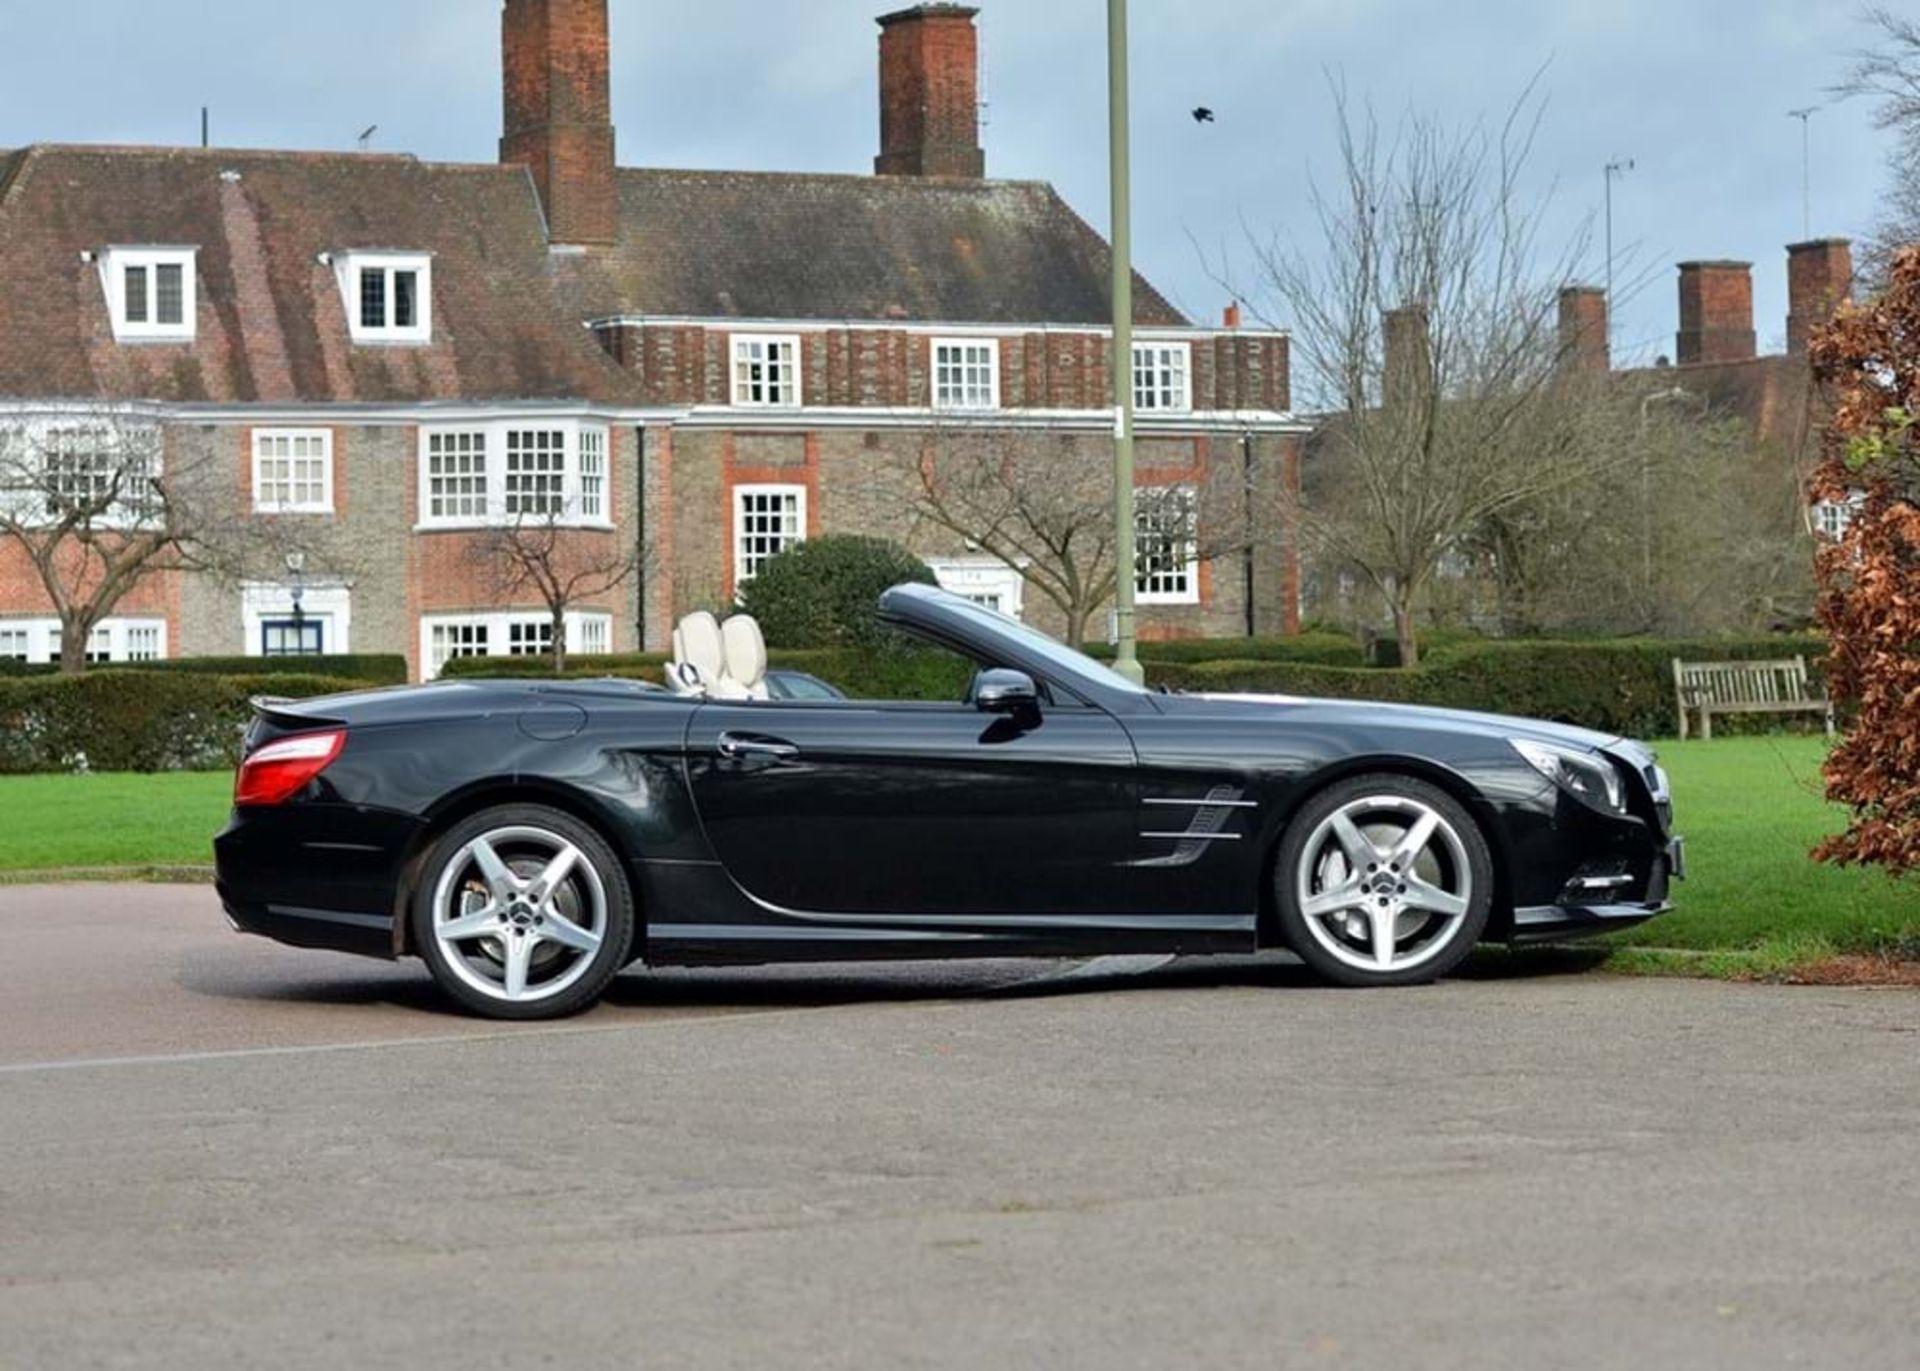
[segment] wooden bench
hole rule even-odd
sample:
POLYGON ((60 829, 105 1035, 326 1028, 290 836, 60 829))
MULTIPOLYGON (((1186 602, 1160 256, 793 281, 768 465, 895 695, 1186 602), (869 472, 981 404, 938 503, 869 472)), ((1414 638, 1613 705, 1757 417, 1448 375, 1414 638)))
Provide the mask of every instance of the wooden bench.
POLYGON ((1690 712, 1698 715, 1700 736, 1709 741, 1713 735, 1713 717, 1717 714, 1815 714, 1823 717, 1828 737, 1836 732, 1833 702, 1810 683, 1805 657, 1791 659, 1688 663, 1674 658, 1673 665, 1678 705, 1679 738, 1688 738, 1690 712))

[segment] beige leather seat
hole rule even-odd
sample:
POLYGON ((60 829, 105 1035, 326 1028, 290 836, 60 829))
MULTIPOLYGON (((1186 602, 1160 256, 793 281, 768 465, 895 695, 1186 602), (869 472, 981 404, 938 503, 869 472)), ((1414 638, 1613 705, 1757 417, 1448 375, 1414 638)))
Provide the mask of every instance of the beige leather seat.
POLYGON ((713 614, 700 610, 684 618, 673 633, 674 661, 667 672, 669 688, 680 694, 726 698, 717 692, 726 675, 726 658, 721 626, 713 614))
POLYGON ((770 692, 766 682, 768 659, 764 636, 756 620, 746 614, 730 617, 722 626, 721 630, 726 668, 726 679, 748 699, 764 701, 770 699, 770 692))

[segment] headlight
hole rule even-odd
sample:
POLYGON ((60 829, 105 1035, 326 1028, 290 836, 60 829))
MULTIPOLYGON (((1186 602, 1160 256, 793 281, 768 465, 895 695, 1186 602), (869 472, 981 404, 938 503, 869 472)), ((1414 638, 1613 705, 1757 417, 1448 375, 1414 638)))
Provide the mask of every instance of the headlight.
POLYGON ((1612 814, 1626 813, 1623 781, 1617 770, 1601 755, 1529 740, 1510 739, 1511 746, 1541 774, 1594 808, 1612 814))

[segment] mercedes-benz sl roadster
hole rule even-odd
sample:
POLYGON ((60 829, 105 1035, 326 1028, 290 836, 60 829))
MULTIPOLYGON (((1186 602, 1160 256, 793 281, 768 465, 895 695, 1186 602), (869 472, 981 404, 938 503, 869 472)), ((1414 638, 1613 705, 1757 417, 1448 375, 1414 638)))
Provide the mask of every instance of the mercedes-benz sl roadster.
POLYGON ((1445 975, 1478 943, 1553 940, 1632 925, 1662 912, 1683 865, 1664 774, 1641 744, 1555 724, 1413 707, 1286 698, 1154 694, 1016 621, 943 591, 908 585, 883 596, 879 612, 891 626, 971 664, 966 696, 945 703, 763 698, 695 687, 678 693, 625 681, 462 681, 287 704, 262 702, 247 739, 231 821, 216 840, 219 892, 235 927, 302 947, 424 961, 446 994, 472 1012, 511 1020, 562 1016, 590 1006, 625 967, 949 957, 1080 957, 1107 953, 1236 954, 1287 948, 1325 979, 1347 986, 1409 985, 1445 975))

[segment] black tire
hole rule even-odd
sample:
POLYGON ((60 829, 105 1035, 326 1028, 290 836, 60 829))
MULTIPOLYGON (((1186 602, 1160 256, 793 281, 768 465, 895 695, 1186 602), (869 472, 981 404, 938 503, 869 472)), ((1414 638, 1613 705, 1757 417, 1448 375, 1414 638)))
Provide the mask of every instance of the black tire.
POLYGON ((564 811, 534 804, 512 804, 481 811, 453 826, 435 842, 423 864, 410 912, 413 943, 441 990, 469 1012, 508 1022, 556 1019, 578 1014, 596 1003, 617 973, 629 963, 637 922, 632 890, 621 861, 595 829, 564 811), (508 997, 506 936, 477 935, 449 947, 436 930, 443 880, 450 896, 492 907, 499 904, 469 845, 493 835, 526 835, 500 842, 499 860, 522 883, 540 872, 545 838, 571 845, 577 854, 572 870, 555 886, 550 905, 526 905, 511 933, 526 938, 523 978, 536 998, 508 997), (554 940, 551 930, 562 926, 597 934, 597 945, 589 952, 554 940), (567 983, 550 993, 542 993, 535 972, 547 970, 546 984, 567 983), (502 981, 490 991, 485 988, 496 969, 502 981))
POLYGON ((1293 819, 1281 842, 1273 872, 1281 935, 1286 945, 1323 979, 1351 988, 1431 983, 1457 967, 1483 935, 1493 903, 1494 863, 1483 831, 1465 807, 1438 786, 1407 776, 1382 772, 1341 780, 1312 797, 1293 819), (1367 815, 1378 814, 1375 832, 1391 843, 1393 826, 1404 819, 1410 828, 1423 811, 1438 817, 1431 841, 1414 855, 1425 881, 1412 881, 1387 862, 1388 850, 1364 872, 1329 826, 1342 811, 1368 837, 1367 815), (1340 912, 1310 922, 1300 902, 1303 867, 1311 893, 1337 892, 1352 883, 1366 894, 1340 912), (1457 914, 1410 906, 1429 892, 1465 909, 1457 914), (1407 964, 1377 969, 1377 936, 1391 948, 1390 963, 1404 956, 1407 964), (1382 919, 1393 917, 1387 932, 1378 933, 1372 918, 1377 895, 1382 919), (1330 869, 1344 879, 1323 885, 1330 869), (1418 930, 1412 934, 1390 931, 1410 924, 1418 930), (1340 843, 1340 851, 1330 854, 1329 843, 1340 843))

